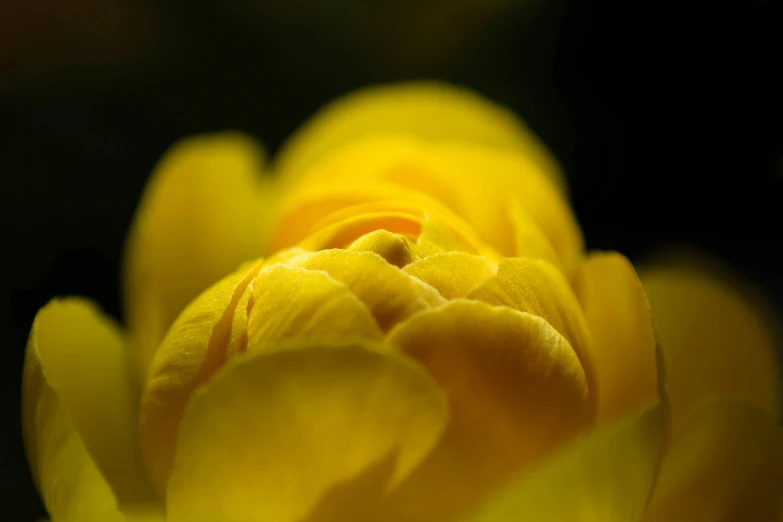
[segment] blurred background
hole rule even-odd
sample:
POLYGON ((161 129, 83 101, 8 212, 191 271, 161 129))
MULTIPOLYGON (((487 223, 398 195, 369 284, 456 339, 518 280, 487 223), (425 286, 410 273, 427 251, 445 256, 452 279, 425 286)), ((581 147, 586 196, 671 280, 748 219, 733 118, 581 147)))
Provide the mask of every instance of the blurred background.
POLYGON ((184 135, 237 128, 255 135, 273 155, 285 137, 327 100, 365 85, 406 79, 437 78, 468 86, 515 110, 559 158, 570 182, 572 200, 590 248, 619 250, 640 263, 663 245, 686 244, 711 252, 761 286, 780 311, 783 307, 783 282, 777 250, 783 236, 783 115, 781 75, 783 26, 780 2, 746 1, 710 9, 654 7, 628 1, 619 6, 579 0, 225 0, 221 1, 169 0, 5 0, 0 3, 0 167, 3 246, 0 456, 0 520, 32 521, 44 514, 27 470, 20 433, 19 392, 25 343, 35 312, 54 295, 79 294, 95 299, 105 310, 119 318, 119 263, 125 234, 148 173, 165 149, 184 135))

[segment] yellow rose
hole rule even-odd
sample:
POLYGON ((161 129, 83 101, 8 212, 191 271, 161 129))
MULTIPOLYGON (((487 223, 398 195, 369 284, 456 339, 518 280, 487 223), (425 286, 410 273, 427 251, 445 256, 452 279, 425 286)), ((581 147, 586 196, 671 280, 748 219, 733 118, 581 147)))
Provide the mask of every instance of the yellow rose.
POLYGON ((224 135, 189 140, 172 149, 157 167, 140 206, 128 244, 125 293, 128 330, 126 334, 88 302, 73 298, 53 301, 39 312, 31 332, 25 368, 24 425, 29 461, 52 520, 262 521, 514 521, 518 520, 651 521, 777 520, 783 513, 783 439, 778 368, 769 323, 746 297, 708 270, 682 263, 655 265, 642 272, 643 286, 630 263, 617 253, 585 253, 581 233, 569 207, 557 163, 513 115, 467 91, 437 84, 411 84, 366 90, 333 103, 290 139, 264 176, 263 156, 248 137, 224 135))

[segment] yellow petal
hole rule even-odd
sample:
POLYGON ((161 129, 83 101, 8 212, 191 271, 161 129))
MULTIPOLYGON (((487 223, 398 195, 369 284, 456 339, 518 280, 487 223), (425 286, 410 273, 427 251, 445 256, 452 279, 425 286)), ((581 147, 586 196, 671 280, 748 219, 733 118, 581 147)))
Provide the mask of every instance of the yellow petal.
POLYGON ((400 268, 410 264, 420 258, 417 251, 416 245, 400 234, 394 234, 382 229, 366 234, 355 241, 347 249, 362 252, 373 252, 379 255, 389 263, 400 268))
POLYGON ((383 333, 368 307, 344 284, 322 271, 279 265, 274 265, 261 270, 254 282, 254 305, 249 314, 247 327, 248 351, 260 350, 275 346, 282 341, 294 339, 302 341, 328 341, 348 339, 381 340, 383 333))
POLYGON ((529 258, 506 258, 499 263, 497 273, 480 284, 468 295, 468 299, 473 299, 497 306, 505 306, 543 318, 559 332, 569 343, 578 356, 585 373, 588 385, 592 392, 595 382, 590 340, 585 319, 577 300, 563 275, 551 264, 541 260, 529 258))
POLYGON ((666 364, 667 389, 671 400, 675 428, 686 419, 705 401, 717 395, 743 400, 764 408, 776 418, 781 419, 781 387, 780 364, 776 351, 780 338, 775 336, 774 323, 764 316, 764 303, 759 299, 720 279, 717 272, 713 272, 706 267, 698 273, 694 267, 684 264, 679 267, 652 267, 641 271, 641 279, 651 307, 666 364))
POLYGON ((311 251, 335 248, 345 248, 364 235, 381 229, 412 239, 418 237, 421 232, 421 216, 411 213, 395 211, 382 211, 370 213, 361 213, 325 227, 312 234, 299 243, 299 247, 311 251))
POLYGON ((559 269, 564 269, 563 265, 559 257, 552 246, 550 241, 543 232, 530 215, 517 200, 512 201, 511 216, 514 231, 515 243, 515 248, 514 257, 531 258, 540 259, 548 262, 554 265, 559 269))
POLYGON ((580 269, 575 286, 592 336, 592 346, 598 391, 598 416, 603 422, 626 414, 654 399, 659 393, 658 378, 660 369, 657 362, 656 343, 649 306, 640 282, 633 267, 625 257, 616 253, 592 253, 580 269))
POLYGON ((442 296, 448 299, 453 299, 467 296, 476 286, 496 272, 497 267, 486 259, 482 257, 468 254, 464 252, 442 252, 425 258, 406 266, 405 271, 437 289, 442 296))
POLYGON ((288 262, 293 266, 299 266, 308 270, 324 271, 334 279, 342 283, 367 306, 380 327, 385 331, 414 313, 429 308, 428 303, 420 297, 412 278, 406 273, 391 265, 378 255, 370 252, 357 252, 336 249, 307 254, 288 262))
POLYGON ((214 285, 195 299, 177 319, 168 332, 155 356, 142 397, 139 431, 145 460, 153 483, 158 492, 162 495, 172 466, 177 429, 186 404, 196 387, 222 362, 220 350, 225 348, 229 341, 234 313, 247 286, 260 269, 260 262, 234 273, 214 285))
POLYGON ((473 227, 481 240, 504 255, 511 256, 522 250, 528 255, 535 245, 535 255, 554 255, 570 275, 583 255, 583 242, 580 230, 564 196, 524 155, 469 143, 447 142, 427 143, 410 136, 388 135, 372 135, 337 148, 292 185, 273 242, 278 247, 291 245, 280 240, 291 230, 295 239, 311 229, 314 223, 334 211, 362 203, 389 201, 411 203, 424 212, 450 218, 456 216, 473 227), (522 211, 530 222, 526 229, 519 220, 522 211), (533 230, 539 230, 543 237, 533 237, 533 230))
POLYGON ((566 185, 555 159, 535 136, 508 110, 466 89, 435 82, 417 82, 367 88, 339 99, 326 106, 292 136, 284 145, 276 160, 276 170, 285 178, 295 178, 333 149, 357 138, 372 134, 393 133, 412 135, 429 140, 444 140, 481 144, 507 150, 513 150, 525 155, 541 170, 562 186, 566 185))
POLYGON ((396 327, 388 336, 388 343, 420 361, 448 395, 453 427, 461 440, 465 454, 477 474, 510 469, 540 457, 576 432, 590 419, 591 409, 586 381, 581 364, 567 341, 542 319, 504 307, 493 307, 481 302, 454 300, 439 308, 421 312, 396 327))
MULTIPOLYGON (((538 170, 529 157, 519 154, 478 146, 464 146, 453 143, 444 143, 431 149, 432 162, 439 168, 428 171, 436 175, 443 174, 447 176, 445 182, 453 184, 460 195, 460 205, 451 209, 474 227, 479 236, 491 246, 507 256, 516 255, 519 240, 514 229, 514 206, 519 205, 546 237, 563 265, 570 272, 583 256, 583 238, 575 218, 563 194, 538 170)), ((436 199, 438 194, 430 194, 436 199)))
POLYGON ((480 255, 493 262, 499 260, 501 256, 491 248, 482 242, 468 224, 460 221, 451 221, 433 213, 426 215, 422 223, 421 232, 417 240, 418 249, 421 256, 426 257, 436 254, 454 251, 480 255))
POLYGON ((675 435, 665 457, 645 521, 690 522, 726 522, 730 521, 761 522, 778 520, 783 509, 783 430, 768 413, 753 405, 723 401, 716 401, 705 405, 686 421, 675 435))
POLYGON ((561 521, 578 522, 640 522, 654 483, 660 454, 665 439, 664 416, 656 405, 624 419, 582 436, 539 468, 521 476, 494 499, 486 504, 475 516, 465 519, 473 522, 561 521))
POLYGON ((117 326, 91 303, 82 299, 71 298, 52 301, 38 312, 32 328, 26 354, 23 399, 23 417, 25 441, 32 472, 50 515, 57 520, 121 520, 117 505, 124 510, 157 503, 147 481, 136 432, 139 391, 130 362, 131 355, 117 326))
POLYGON ((443 397, 424 370, 404 358, 360 345, 318 345, 299 345, 280 350, 250 353, 231 360, 193 399, 183 419, 177 449, 177 461, 168 489, 168 515, 171 522, 198 520, 244 521, 249 520, 300 521, 307 516, 327 491, 387 459, 395 460, 382 481, 390 485, 402 479, 430 450, 440 437, 447 415, 443 397))
POLYGON ((128 324, 140 354, 141 364, 146 368, 170 324, 193 298, 246 260, 259 257, 262 253, 272 201, 270 180, 261 177, 263 154, 251 139, 234 133, 188 139, 177 145, 166 154, 155 169, 143 195, 128 239, 124 280, 125 311, 128 324))

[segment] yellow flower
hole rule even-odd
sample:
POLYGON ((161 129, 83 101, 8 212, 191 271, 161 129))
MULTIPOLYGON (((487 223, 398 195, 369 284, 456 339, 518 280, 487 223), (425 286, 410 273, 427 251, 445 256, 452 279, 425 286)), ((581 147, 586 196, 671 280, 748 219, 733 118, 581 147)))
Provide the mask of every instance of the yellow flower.
POLYGON ((198 138, 179 144, 160 162, 141 203, 128 244, 125 291, 128 332, 123 332, 89 302, 74 298, 53 301, 39 312, 31 332, 25 368, 24 430, 33 475, 53 521, 117 520, 326 522, 331 521, 657 521, 778 520, 783 513, 783 436, 774 333, 751 301, 708 270, 681 263, 652 266, 639 279, 630 263, 618 253, 584 252, 582 236, 567 202, 557 163, 513 115, 467 91, 434 83, 370 89, 335 102, 291 138, 264 175, 263 156, 250 139, 235 134, 198 138))

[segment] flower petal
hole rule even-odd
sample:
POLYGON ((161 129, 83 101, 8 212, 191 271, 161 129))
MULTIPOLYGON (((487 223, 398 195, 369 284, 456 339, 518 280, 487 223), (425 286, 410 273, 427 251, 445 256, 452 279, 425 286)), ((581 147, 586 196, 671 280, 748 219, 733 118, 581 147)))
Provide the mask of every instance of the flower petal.
POLYGON ((25 363, 23 409, 25 440, 32 471, 50 515, 58 520, 120 520, 119 508, 129 510, 157 503, 147 481, 136 432, 139 391, 135 373, 130 365, 131 355, 118 327, 91 303, 78 297, 52 301, 38 312, 29 339, 25 363))
POLYGON ((145 460, 153 483, 159 494, 163 495, 172 464, 178 426, 186 404, 195 389, 221 362, 221 351, 229 344, 233 316, 247 286, 260 269, 260 262, 237 271, 214 285, 200 295, 183 311, 169 330, 156 354, 151 366, 141 402, 139 431, 145 460))
POLYGON ((428 303, 420 297, 412 278, 405 272, 390 264, 378 255, 370 252, 356 252, 336 249, 307 254, 288 262, 293 266, 299 266, 308 270, 319 270, 328 273, 331 277, 347 286, 353 294, 368 307, 381 329, 385 331, 414 313, 429 308, 428 303))
POLYGON ((454 300, 441 307, 414 315, 390 332, 387 342, 421 362, 447 393, 452 414, 452 425, 475 472, 496 474, 540 457, 582 428, 591 416, 591 407, 584 372, 575 353, 564 338, 542 319, 504 307, 493 307, 481 302, 454 300))
POLYGON ((274 265, 261 270, 254 282, 254 305, 248 316, 247 331, 247 351, 260 350, 275 346, 282 341, 294 339, 301 341, 330 341, 348 339, 381 340, 383 333, 368 307, 344 284, 322 271, 279 265, 274 265))
POLYGON ((616 253, 591 253, 580 269, 575 286, 592 336, 592 349, 598 389, 598 418, 605 421, 625 415, 654 399, 659 394, 659 366, 657 362, 656 341, 652 326, 650 310, 640 282, 633 267, 625 257, 616 253))
POLYGON ((633 415, 582 436, 540 467, 522 476, 486 505, 474 516, 468 519, 472 522, 515 522, 520 520, 586 522, 638 522, 642 517, 655 480, 659 457, 665 439, 664 416, 656 405, 633 415))
POLYGON ((128 240, 124 280, 125 312, 129 328, 139 351, 143 368, 148 366, 168 327, 193 298, 244 261, 261 256, 268 224, 272 199, 270 179, 261 177, 263 156, 257 145, 249 138, 234 133, 194 138, 179 143, 166 154, 155 169, 142 197, 128 240))
POLYGON ((372 134, 393 133, 412 135, 429 140, 444 140, 481 144, 507 150, 514 150, 527 156, 545 173, 564 187, 564 180, 555 159, 534 135, 508 110, 466 89, 435 82, 413 82, 394 85, 372 87, 341 98, 324 107, 307 123, 294 133, 284 145, 276 160, 276 170, 285 178, 295 178, 333 149, 357 138, 372 134))
POLYGON ((461 252, 455 251, 437 253, 406 266, 404 271, 432 286, 444 297, 448 299, 453 299, 467 296, 478 285, 496 272, 497 268, 494 264, 482 257, 461 252))
POLYGON ((507 306, 521 312, 529 313, 543 318, 559 332, 569 343, 579 358, 591 390, 595 381, 590 340, 586 322, 579 304, 567 281, 556 267, 542 260, 530 258, 506 258, 499 263, 497 274, 487 279, 469 293, 468 298, 477 300, 496 306, 507 306))
POLYGON ((760 408, 752 405, 727 401, 715 401, 705 405, 686 421, 675 434, 662 465, 654 493, 645 520, 651 522, 661 520, 673 522, 712 522, 733 521, 762 522, 778 520, 783 512, 783 430, 769 414, 760 408))
POLYGON ((380 256, 389 263, 400 268, 412 263, 420 258, 417 251, 416 245, 401 234, 396 234, 380 229, 373 232, 366 234, 353 242, 348 248, 348 250, 362 252, 374 252, 380 256))
MULTIPOLYGON (((404 202, 428 213, 450 218, 455 216, 470 225, 480 239, 502 254, 509 256, 518 255, 555 256, 570 276, 583 256, 583 238, 566 198, 548 178, 523 154, 469 143, 453 142, 426 142, 411 136, 389 135, 371 135, 338 147, 291 184, 273 242, 277 247, 290 246, 285 237, 290 232, 297 241, 320 220, 339 209, 370 202, 404 202)), ((452 229, 454 219, 448 219, 452 229)))
POLYGON ((641 279, 649 301, 666 364, 667 389, 672 403, 673 423, 675 428, 692 414, 705 401, 717 396, 730 397, 761 406, 779 420, 783 411, 781 403, 781 366, 775 349, 781 338, 776 338, 774 324, 765 317, 763 302, 723 281, 706 268, 700 272, 681 264, 680 268, 662 266, 641 271, 641 279))
POLYGON ((321 343, 292 345, 282 350, 250 353, 231 360, 193 399, 183 419, 177 449, 176 465, 168 489, 168 516, 172 522, 199 520, 243 521, 248 520, 300 521, 309 514, 327 491, 391 457, 396 461, 383 482, 390 484, 400 481, 430 450, 440 437, 447 415, 443 397, 425 371, 403 357, 362 345, 331 345, 321 343))

